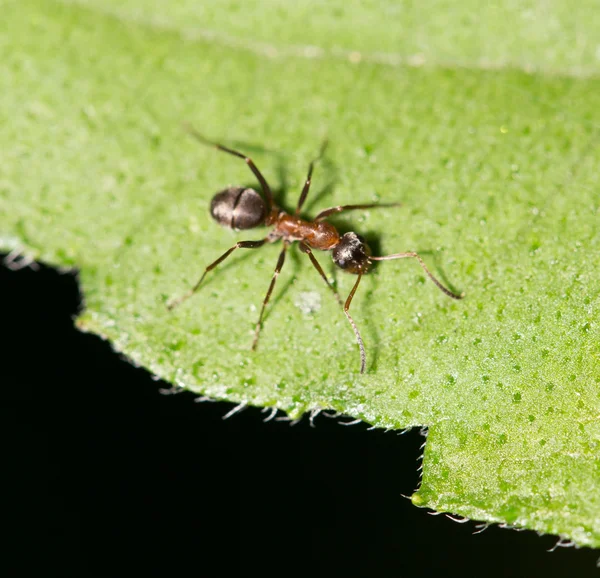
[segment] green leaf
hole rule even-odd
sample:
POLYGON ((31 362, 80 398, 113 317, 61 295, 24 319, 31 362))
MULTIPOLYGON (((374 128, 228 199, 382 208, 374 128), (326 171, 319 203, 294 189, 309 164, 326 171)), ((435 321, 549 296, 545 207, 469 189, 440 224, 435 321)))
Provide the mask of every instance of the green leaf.
MULTIPOLYGON (((581 545, 600 546, 600 397, 598 188, 600 86, 594 40, 600 27, 595 12, 557 2, 548 9, 487 8, 474 25, 470 4, 421 3, 396 16, 407 35, 392 26, 391 4, 296 3, 287 14, 262 4, 230 3, 201 10, 191 0, 149 15, 144 1, 66 4, 26 0, 0 4, 0 121, 0 247, 61 267, 78 267, 86 306, 77 324, 110 340, 116 349, 171 383, 215 398, 283 410, 293 418, 328 407, 384 428, 429 427, 422 484, 412 501, 438 510, 558 534, 581 545), (207 211, 212 194, 230 183, 257 186, 245 163, 195 143, 180 128, 187 119, 209 136, 249 152, 291 210, 324 135, 331 141, 325 159, 316 168, 306 213, 346 202, 402 201, 403 208, 351 213, 333 220, 340 228, 366 234, 378 255, 418 249, 435 273, 467 296, 458 303, 441 294, 411 260, 380 263, 362 282, 351 309, 367 346, 367 375, 359 376, 357 345, 343 313, 304 255, 293 249, 279 278, 256 354, 250 350, 254 325, 281 247, 272 245, 233 256, 210 276, 200 293, 170 314, 164 304, 196 282, 204 267, 239 239, 263 238, 266 229, 238 234, 215 225, 207 211), (303 40, 324 50, 301 49, 303 40)), ((345 295, 356 278, 335 272, 328 254, 317 257, 345 295)))

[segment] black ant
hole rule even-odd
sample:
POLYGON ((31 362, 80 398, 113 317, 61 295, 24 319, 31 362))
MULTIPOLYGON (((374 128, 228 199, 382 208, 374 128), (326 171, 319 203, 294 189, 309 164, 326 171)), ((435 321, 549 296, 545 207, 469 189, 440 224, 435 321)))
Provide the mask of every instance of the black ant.
POLYGON ((375 203, 337 206, 323 210, 311 221, 302 220, 299 215, 309 191, 315 161, 321 157, 327 143, 323 144, 320 155, 309 164, 308 174, 294 213, 290 215, 275 205, 271 189, 252 159, 241 153, 207 139, 187 124, 184 128, 195 138, 202 143, 242 159, 246 162, 260 183, 264 197, 252 188, 229 187, 216 194, 211 201, 210 215, 221 225, 236 230, 250 229, 261 226, 273 226, 273 230, 264 239, 253 241, 239 241, 207 267, 197 283, 183 296, 168 303, 167 308, 171 310, 193 295, 199 288, 207 273, 216 267, 238 248, 255 249, 282 239, 283 246, 256 325, 252 348, 256 349, 265 309, 268 303, 278 276, 283 266, 287 249, 292 242, 299 242, 299 249, 307 255, 317 271, 342 305, 340 297, 327 278, 311 249, 331 251, 334 263, 343 270, 359 276, 343 306, 344 312, 354 331, 360 350, 361 365, 360 374, 364 373, 366 362, 365 348, 357 327, 349 312, 350 305, 362 277, 369 269, 373 261, 407 258, 415 258, 428 276, 442 292, 454 299, 461 299, 464 295, 454 293, 437 280, 416 252, 408 252, 376 257, 371 255, 370 249, 363 237, 353 232, 340 235, 336 228, 325 220, 331 215, 351 210, 397 206, 401 203, 375 203))

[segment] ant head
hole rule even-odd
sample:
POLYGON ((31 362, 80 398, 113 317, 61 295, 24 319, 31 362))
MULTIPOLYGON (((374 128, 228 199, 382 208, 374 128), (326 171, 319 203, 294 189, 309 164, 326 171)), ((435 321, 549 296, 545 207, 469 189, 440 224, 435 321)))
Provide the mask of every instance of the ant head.
POLYGON ((348 232, 343 235, 338 244, 333 248, 332 256, 334 263, 339 267, 351 273, 358 274, 363 274, 367 272, 371 264, 370 258, 371 250, 363 237, 353 232, 348 232))
POLYGON ((266 212, 266 208, 264 200, 254 189, 241 187, 230 187, 214 195, 212 200, 210 211, 213 218, 220 224, 226 227, 239 230, 248 229, 264 224, 266 212))

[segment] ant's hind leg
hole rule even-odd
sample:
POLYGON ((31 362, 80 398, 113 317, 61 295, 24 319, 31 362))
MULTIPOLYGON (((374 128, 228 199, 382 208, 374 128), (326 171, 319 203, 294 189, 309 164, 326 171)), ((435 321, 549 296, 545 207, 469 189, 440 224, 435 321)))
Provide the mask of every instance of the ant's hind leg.
POLYGON ((288 245, 284 242, 283 250, 280 253, 274 273, 266 295, 264 299, 258 321, 256 325, 254 338, 252 346, 252 350, 256 350, 263 317, 265 310, 280 272, 283 266, 288 245))
POLYGON ((242 241, 238 242, 212 263, 206 267, 202 275, 196 284, 186 293, 182 296, 167 303, 167 309, 172 310, 186 300, 195 294, 200 287, 207 273, 216 267, 238 248, 245 248, 252 249, 259 248, 267 242, 267 239, 263 239, 258 241, 242 241))
POLYGON ((251 158, 240 152, 239 152, 207 139, 190 125, 185 122, 184 128, 190 135, 200 142, 206 145, 211 146, 229 154, 233 155, 244 160, 257 178, 260 184, 267 202, 269 211, 273 206, 273 197, 272 192, 266 180, 251 158))

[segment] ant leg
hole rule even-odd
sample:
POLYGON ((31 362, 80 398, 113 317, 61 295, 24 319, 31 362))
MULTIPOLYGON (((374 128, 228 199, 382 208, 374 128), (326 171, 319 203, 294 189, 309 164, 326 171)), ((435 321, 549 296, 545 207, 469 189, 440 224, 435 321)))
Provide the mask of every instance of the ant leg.
POLYGON ((194 295, 201 285, 207 273, 216 267, 230 255, 234 251, 239 248, 245 248, 252 249, 259 248, 267 242, 267 239, 256 241, 242 241, 238 242, 212 263, 205 268, 204 272, 197 283, 186 293, 182 296, 167 303, 167 309, 172 310, 190 297, 194 295))
MULTIPOLYGON (((360 374, 364 373, 366 362, 366 356, 363 342, 359 331, 353 319, 349 313, 349 309, 351 302, 362 276, 359 274, 358 278, 351 292, 343 306, 344 312, 353 329, 360 349, 361 363, 360 374)), ((326 283, 333 292, 340 305, 343 305, 339 295, 332 285, 329 282, 323 270, 308 246, 303 243, 300 243, 300 247, 301 251, 307 254, 311 260, 312 263, 326 283)))
POLYGON ((428 269, 420 256, 415 252, 407 252, 405 253, 401 253, 378 257, 369 257, 370 260, 379 261, 406 258, 416 258, 425 272, 438 288, 444 293, 454 299, 461 299, 465 296, 464 292, 460 294, 456 294, 442 284, 428 269))
POLYGON ((401 206, 401 203, 372 203, 368 204, 346 205, 333 207, 322 211, 314 218, 315 222, 321 221, 332 215, 345 211, 361 209, 377 208, 392 207, 396 207, 401 206))
POLYGON ((310 188, 314 163, 314 161, 311 161, 309 168, 307 177, 295 211, 295 215, 299 215, 302 207, 305 201, 310 188))
POLYGON ((190 125, 185 122, 184 128, 190 135, 203 144, 217 148, 219 150, 243 159, 252 171, 258 180, 261 186, 268 205, 268 212, 273 206, 273 196, 270 188, 266 180, 254 163, 251 158, 240 152, 228 148, 220 144, 207 139, 190 125))
POLYGON ((299 215, 299 214, 308 194, 310 188, 312 176, 314 165, 318 160, 320 160, 324 153, 328 144, 328 140, 326 138, 322 143, 320 151, 317 157, 313 160, 310 163, 307 177, 295 211, 295 215, 299 215))
POLYGON ((308 255, 313 265, 328 286, 334 294, 341 307, 342 305, 342 301, 339 295, 333 286, 329 281, 326 276, 322 268, 309 247, 304 243, 300 241, 299 247, 302 252, 308 255))
POLYGON ((252 346, 252 350, 256 350, 264 312, 267 305, 279 274, 283 266, 288 245, 284 242, 283 248, 279 256, 275 270, 261 309, 260 315, 255 330, 255 334, 252 346))
POLYGON ((360 350, 361 364, 360 373, 363 374, 365 370, 366 361, 366 357, 364 345, 361 337, 357 327, 354 321, 349 313, 349 308, 354 295, 362 277, 362 274, 359 274, 357 280, 350 293, 344 305, 344 312, 350 323, 354 331, 360 350))

